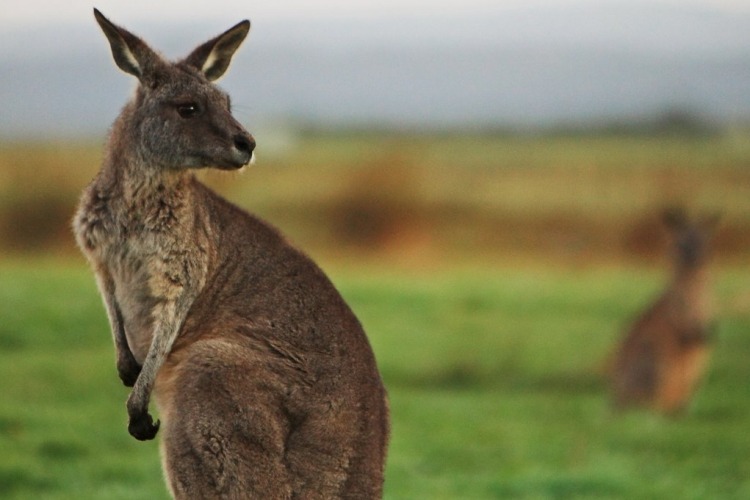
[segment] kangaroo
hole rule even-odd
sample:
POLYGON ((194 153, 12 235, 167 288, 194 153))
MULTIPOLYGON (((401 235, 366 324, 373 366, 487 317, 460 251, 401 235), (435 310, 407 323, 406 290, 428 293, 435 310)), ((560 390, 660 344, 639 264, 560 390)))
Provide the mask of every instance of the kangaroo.
POLYGON ((612 377, 612 387, 615 408, 622 409, 635 406, 647 407, 667 415, 677 415, 684 411, 705 369, 710 353, 710 342, 714 328, 709 266, 710 256, 710 244, 718 218, 718 214, 691 221, 683 210, 673 209, 664 212, 663 220, 673 240, 674 264, 673 279, 663 294, 634 321, 615 353, 612 377))
POLYGON ((116 66, 138 79, 137 89, 112 126, 100 171, 83 193, 73 223, 76 240, 93 269, 109 320, 117 356, 117 371, 123 383, 132 389, 126 404, 130 434, 140 440, 152 440, 161 427, 162 464, 171 494, 176 498, 374 498, 381 497, 389 426, 387 397, 373 353, 359 321, 320 268, 293 246, 274 228, 218 196, 194 177, 194 170, 209 167, 232 171, 244 167, 254 158, 255 139, 231 116, 229 96, 211 83, 223 75, 251 27, 247 19, 194 49, 183 61, 167 62, 138 37, 112 23, 94 8, 95 18, 108 40, 116 66), (155 422, 148 411, 152 389, 161 420, 155 422))

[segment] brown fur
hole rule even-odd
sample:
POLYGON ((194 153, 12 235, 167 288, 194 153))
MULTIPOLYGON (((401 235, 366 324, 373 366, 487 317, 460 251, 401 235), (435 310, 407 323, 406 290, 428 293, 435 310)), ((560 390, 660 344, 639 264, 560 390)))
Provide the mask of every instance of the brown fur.
POLYGON ((183 62, 167 63, 136 36, 115 25, 95 10, 97 20, 109 41, 118 67, 140 79, 137 91, 113 125, 101 171, 84 192, 73 224, 78 243, 93 267, 107 309, 117 354, 117 370, 125 385, 134 387, 127 402, 130 434, 139 439, 152 439, 161 426, 148 413, 151 392, 154 388, 161 420, 163 466, 172 494, 177 498, 374 498, 381 496, 389 422, 386 396, 371 349, 360 323, 322 271, 270 226, 219 197, 195 179, 191 169, 204 167, 239 168, 251 161, 255 141, 230 114, 228 97, 210 82, 221 76, 250 28, 246 20, 194 50, 183 62))
POLYGON ((636 406, 648 407, 665 414, 674 415, 684 410, 689 402, 704 371, 710 354, 713 317, 709 267, 709 246, 716 220, 713 216, 704 220, 690 222, 682 210, 665 211, 665 221, 674 242, 674 276, 667 289, 632 325, 615 353, 612 376, 612 387, 615 406, 620 409, 636 406))

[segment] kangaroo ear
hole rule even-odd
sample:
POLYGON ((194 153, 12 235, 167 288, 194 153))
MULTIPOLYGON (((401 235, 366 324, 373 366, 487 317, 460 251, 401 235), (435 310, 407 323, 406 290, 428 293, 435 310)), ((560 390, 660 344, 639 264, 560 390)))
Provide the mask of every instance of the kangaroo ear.
POLYGON ((101 12, 94 8, 94 14, 98 23, 108 40, 110 44, 114 60, 118 67, 125 72, 135 76, 142 81, 160 60, 159 56, 139 38, 108 20, 101 12))
POLYGON ((227 69, 234 53, 245 38, 250 30, 250 21, 244 20, 220 35, 206 42, 195 49, 184 61, 202 72, 208 80, 213 81, 221 77, 227 69))

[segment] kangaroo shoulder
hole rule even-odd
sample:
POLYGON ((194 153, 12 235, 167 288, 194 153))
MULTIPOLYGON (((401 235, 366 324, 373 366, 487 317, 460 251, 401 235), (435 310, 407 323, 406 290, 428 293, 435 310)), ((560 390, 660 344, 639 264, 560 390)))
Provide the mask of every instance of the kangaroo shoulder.
POLYGON ((111 193, 100 188, 96 183, 92 183, 86 188, 81 197, 73 222, 74 231, 77 242, 83 251, 88 254, 92 252, 110 237, 117 226, 116 217, 111 208, 111 193))

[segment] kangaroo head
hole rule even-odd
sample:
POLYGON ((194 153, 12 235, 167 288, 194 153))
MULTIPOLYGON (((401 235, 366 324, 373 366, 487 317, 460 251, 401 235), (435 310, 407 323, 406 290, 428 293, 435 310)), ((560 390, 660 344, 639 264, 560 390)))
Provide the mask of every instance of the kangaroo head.
POLYGON ((683 209, 673 208, 665 211, 663 215, 663 219, 672 236, 676 259, 678 267, 690 267, 699 265, 706 261, 710 254, 711 244, 715 229, 720 217, 718 213, 711 214, 691 219, 683 209))
POLYGON ((237 169, 247 164, 253 159, 254 139, 231 115, 229 96, 212 83, 225 73, 234 53, 249 32, 250 24, 246 19, 220 35, 199 46, 183 60, 176 62, 167 62, 138 37, 109 21, 98 10, 94 9, 95 18, 109 41, 115 62, 120 69, 138 78, 139 84, 133 99, 123 110, 119 125, 125 128, 117 139, 121 141, 134 141, 126 145, 136 151, 142 164, 164 169, 215 167, 223 169, 237 169))

